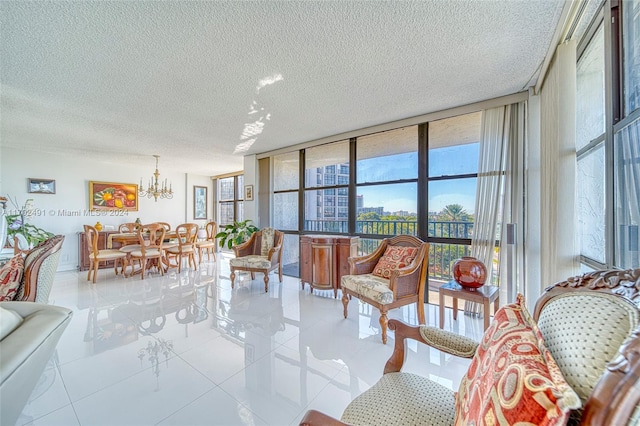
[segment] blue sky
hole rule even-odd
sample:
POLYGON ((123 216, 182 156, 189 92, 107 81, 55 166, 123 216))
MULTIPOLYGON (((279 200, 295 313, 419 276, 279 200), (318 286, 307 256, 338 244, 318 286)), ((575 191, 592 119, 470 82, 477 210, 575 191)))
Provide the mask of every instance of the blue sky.
MULTIPOLYGON (((429 176, 440 176, 471 173, 477 172, 478 154, 478 143, 434 149, 429 150, 429 176)), ((415 178, 417 174, 417 152, 370 159, 360 161, 358 165, 359 181, 373 181, 415 178)), ((417 185, 413 183, 408 184, 386 185, 367 187, 358 187, 358 194, 364 196, 364 207, 376 207, 383 206, 385 211, 391 211, 405 210, 411 212, 417 212, 416 197, 417 185)), ((446 205, 456 203, 462 205, 468 213, 473 213, 475 206, 476 178, 446 181, 434 181, 429 184, 429 211, 440 212, 446 205)))

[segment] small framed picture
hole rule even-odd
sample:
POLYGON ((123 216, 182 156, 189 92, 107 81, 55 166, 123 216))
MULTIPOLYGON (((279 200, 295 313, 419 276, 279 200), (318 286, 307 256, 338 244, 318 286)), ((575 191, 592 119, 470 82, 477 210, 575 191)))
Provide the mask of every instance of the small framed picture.
POLYGON ((194 192, 193 199, 194 219, 207 219, 207 213, 208 208, 207 199, 207 187, 203 186, 194 186, 193 188, 194 192))
POLYGON ((28 193, 56 194, 55 180, 51 179, 28 178, 28 193))
POLYGON ((254 199, 253 190, 253 185, 245 185, 244 190, 244 201, 251 201, 254 199))

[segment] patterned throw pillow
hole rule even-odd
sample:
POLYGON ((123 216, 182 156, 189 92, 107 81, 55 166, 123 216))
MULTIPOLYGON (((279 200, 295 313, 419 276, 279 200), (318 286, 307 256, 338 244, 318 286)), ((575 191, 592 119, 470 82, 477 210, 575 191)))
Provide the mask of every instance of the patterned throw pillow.
POLYGON ((504 306, 496 312, 493 323, 485 333, 466 375, 462 379, 456 399, 456 425, 528 424, 545 425, 561 425, 566 423, 570 410, 581 407, 580 399, 568 384, 545 346, 541 333, 526 308, 523 296, 519 294, 516 303, 504 306))
POLYGON ((21 254, 17 254, 8 262, 0 268, 0 301, 10 301, 14 299, 21 282, 24 271, 24 260, 21 254))
POLYGON ((372 274, 383 278, 390 279, 391 271, 400 268, 408 266, 415 258, 418 253, 418 248, 416 247, 388 246, 383 255, 379 260, 374 268, 372 274))

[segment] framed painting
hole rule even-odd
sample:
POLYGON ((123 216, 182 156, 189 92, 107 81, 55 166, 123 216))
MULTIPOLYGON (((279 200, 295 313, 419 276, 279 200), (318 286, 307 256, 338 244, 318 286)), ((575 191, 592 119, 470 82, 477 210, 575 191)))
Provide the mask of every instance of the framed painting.
POLYGON ((138 184, 121 183, 103 182, 89 181, 89 198, 90 210, 109 210, 132 211, 138 211, 138 184))
POLYGON ((244 200, 247 201, 252 201, 254 197, 253 196, 253 185, 245 185, 244 190, 244 200))
POLYGON ((193 203, 194 219, 207 219, 208 212, 207 197, 207 187, 203 186, 193 186, 193 203))
POLYGON ((28 193, 55 194, 56 192, 55 180, 51 179, 28 178, 28 193))

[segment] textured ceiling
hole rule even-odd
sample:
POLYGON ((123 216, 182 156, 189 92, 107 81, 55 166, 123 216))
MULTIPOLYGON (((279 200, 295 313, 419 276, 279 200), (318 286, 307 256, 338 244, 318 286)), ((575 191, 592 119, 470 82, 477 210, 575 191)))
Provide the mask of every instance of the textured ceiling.
POLYGON ((161 155, 161 168, 210 176, 241 170, 245 153, 258 153, 349 131, 521 91, 534 83, 552 38, 564 4, 563 0, 433 1, 413 2, 295 1, 221 2, 168 1, 0 2, 1 144, 6 146, 83 156, 88 159, 151 166, 153 153, 161 155))

